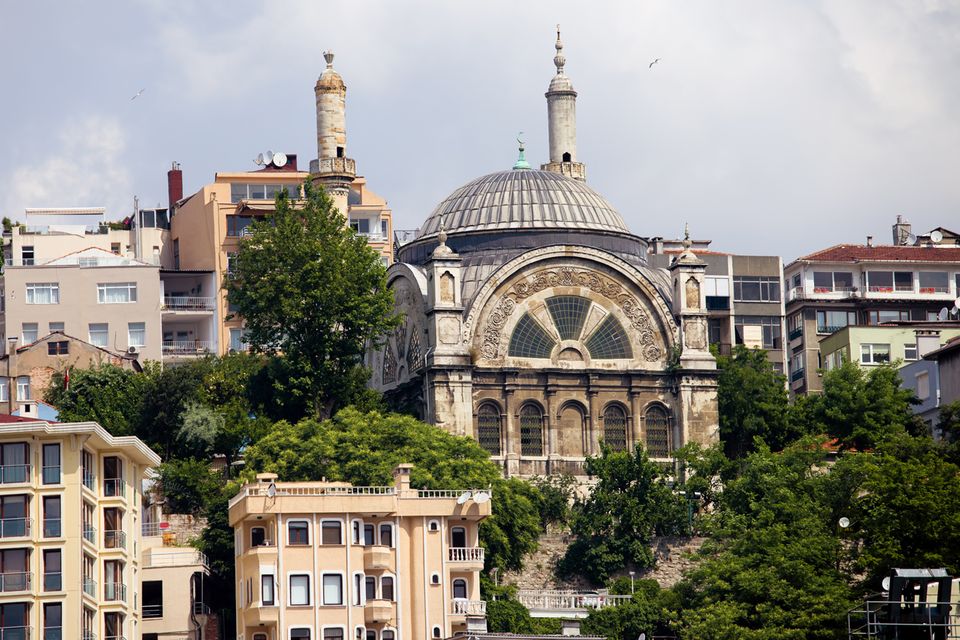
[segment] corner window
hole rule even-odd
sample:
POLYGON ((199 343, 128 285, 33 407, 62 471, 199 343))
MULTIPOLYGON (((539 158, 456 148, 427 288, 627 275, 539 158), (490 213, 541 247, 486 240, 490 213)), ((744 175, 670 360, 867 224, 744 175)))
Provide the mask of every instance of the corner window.
POLYGON ((393 577, 385 576, 381 578, 381 599, 392 601, 394 600, 394 581, 393 577))
POLYGON ((251 547, 266 546, 265 529, 264 527, 253 527, 251 530, 251 547))
POLYGON ((266 574, 261 576, 261 604, 264 606, 273 606, 275 603, 274 588, 274 576, 271 574, 266 574))
POLYGON ((342 526, 340 522, 335 520, 326 520, 321 522, 321 545, 339 545, 343 544, 342 537, 342 526))

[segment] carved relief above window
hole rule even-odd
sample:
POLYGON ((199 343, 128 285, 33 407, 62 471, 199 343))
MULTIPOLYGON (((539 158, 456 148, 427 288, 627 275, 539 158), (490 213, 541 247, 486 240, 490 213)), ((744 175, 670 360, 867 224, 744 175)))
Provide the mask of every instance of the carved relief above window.
MULTIPOLYGON (((521 317, 511 335, 508 351, 509 356, 514 357, 546 359, 551 357, 552 352, 557 343, 555 335, 559 335, 564 340, 580 340, 592 303, 589 299, 579 296, 563 295, 546 298, 549 319, 553 322, 553 327, 544 327, 538 319, 528 312, 521 317), (557 332, 551 334, 551 328, 557 332)), ((595 320, 592 328, 588 328, 584 344, 592 359, 630 359, 633 355, 629 338, 623 326, 615 316, 608 314, 598 325, 595 320)), ((583 353, 567 345, 559 354, 558 359, 567 362, 583 361, 583 353)))

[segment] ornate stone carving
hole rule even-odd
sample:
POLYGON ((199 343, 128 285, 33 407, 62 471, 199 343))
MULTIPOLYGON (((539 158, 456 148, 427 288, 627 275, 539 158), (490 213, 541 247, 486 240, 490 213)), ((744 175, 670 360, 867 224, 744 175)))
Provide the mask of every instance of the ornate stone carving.
POLYGON ((633 328, 637 332, 643 356, 647 361, 657 361, 662 355, 662 350, 656 339, 654 328, 642 304, 622 285, 604 275, 589 269, 566 267, 560 267, 537 271, 514 283, 497 303, 487 320, 481 346, 481 355, 488 360, 498 357, 503 328, 519 302, 545 289, 560 286, 581 286, 616 303, 630 321, 633 328))
POLYGON ((454 277, 449 273, 445 273, 440 276, 440 302, 449 304, 453 304, 455 300, 454 286, 455 282, 454 277))
POLYGON ((686 281, 685 290, 685 296, 686 308, 691 309, 700 309, 700 285, 696 278, 691 277, 686 281))
POLYGON ((706 349, 707 345, 705 325, 703 318, 689 318, 684 321, 684 342, 685 346, 692 349, 701 350, 706 349))

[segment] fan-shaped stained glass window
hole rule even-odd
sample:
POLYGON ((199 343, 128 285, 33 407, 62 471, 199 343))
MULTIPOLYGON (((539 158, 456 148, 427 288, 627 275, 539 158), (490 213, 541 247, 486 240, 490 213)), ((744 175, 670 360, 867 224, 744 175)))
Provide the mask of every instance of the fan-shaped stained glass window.
POLYGON ((645 416, 645 423, 646 439, 648 455, 653 458, 664 458, 669 457, 670 451, 669 432, 670 430, 668 414, 664 408, 660 406, 654 405, 647 410, 645 416))
POLYGON ((600 324, 585 343, 592 358, 602 359, 632 358, 632 351, 628 337, 620 322, 612 315, 608 315, 600 324))
POLYGON ((520 414, 520 429, 521 451, 521 456, 543 456, 543 418, 541 410, 536 405, 528 404, 522 407, 520 414))
POLYGON ((407 356, 410 371, 416 371, 423 367, 424 361, 421 345, 420 328, 415 326, 412 331, 410 337, 407 356))
POLYGON ((488 402, 483 404, 479 407, 478 414, 477 436, 480 446, 492 455, 501 455, 501 418, 500 413, 496 406, 488 402))
POLYGON ((626 414, 622 407, 615 405, 610 405, 604 410, 603 423, 603 431, 604 443, 612 449, 616 451, 622 451, 626 449, 627 443, 627 419, 626 414))
POLYGON ((549 358, 555 342, 553 338, 527 313, 519 320, 512 334, 509 349, 509 355, 513 357, 538 358, 549 358))
POLYGON ((589 299, 577 296, 555 296, 546 300, 547 307, 561 338, 565 340, 575 340, 579 338, 590 306, 589 299))
POLYGON ((389 384, 396 381, 397 369, 397 362, 391 346, 388 342, 385 347, 383 362, 382 379, 384 384, 389 384))

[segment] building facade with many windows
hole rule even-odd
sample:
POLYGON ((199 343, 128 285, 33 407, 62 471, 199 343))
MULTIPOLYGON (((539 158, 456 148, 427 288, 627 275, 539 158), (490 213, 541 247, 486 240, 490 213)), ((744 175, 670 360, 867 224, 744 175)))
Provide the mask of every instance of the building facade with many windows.
POLYGON ((478 524, 492 513, 489 490, 442 491, 413 489, 410 485, 411 465, 399 465, 394 471, 394 486, 362 487, 330 482, 277 482, 274 474, 260 474, 255 484, 246 484, 230 502, 229 517, 235 532, 238 640, 415 640, 446 638, 459 631, 485 631, 485 603, 480 598, 480 574, 484 564, 484 549, 478 544, 478 524))
POLYGON ((72 638, 118 640, 140 638, 141 619, 139 610, 141 481, 149 468, 159 465, 159 458, 136 437, 114 437, 94 423, 52 424, 44 422, 0 422, 0 638, 72 638))
MULTIPOLYGON (((848 326, 873 326, 910 321, 936 321, 945 307, 949 310, 960 295, 960 239, 946 229, 938 229, 918 237, 909 234, 909 226, 899 220, 894 226, 894 238, 907 242, 913 237, 913 244, 875 245, 871 242, 866 245, 837 245, 800 258, 786 266, 784 273, 786 289, 786 310, 790 388, 792 393, 816 392, 822 389, 820 370, 824 367, 820 344, 826 337, 848 326)), ((879 353, 871 358, 889 357, 879 353)))

